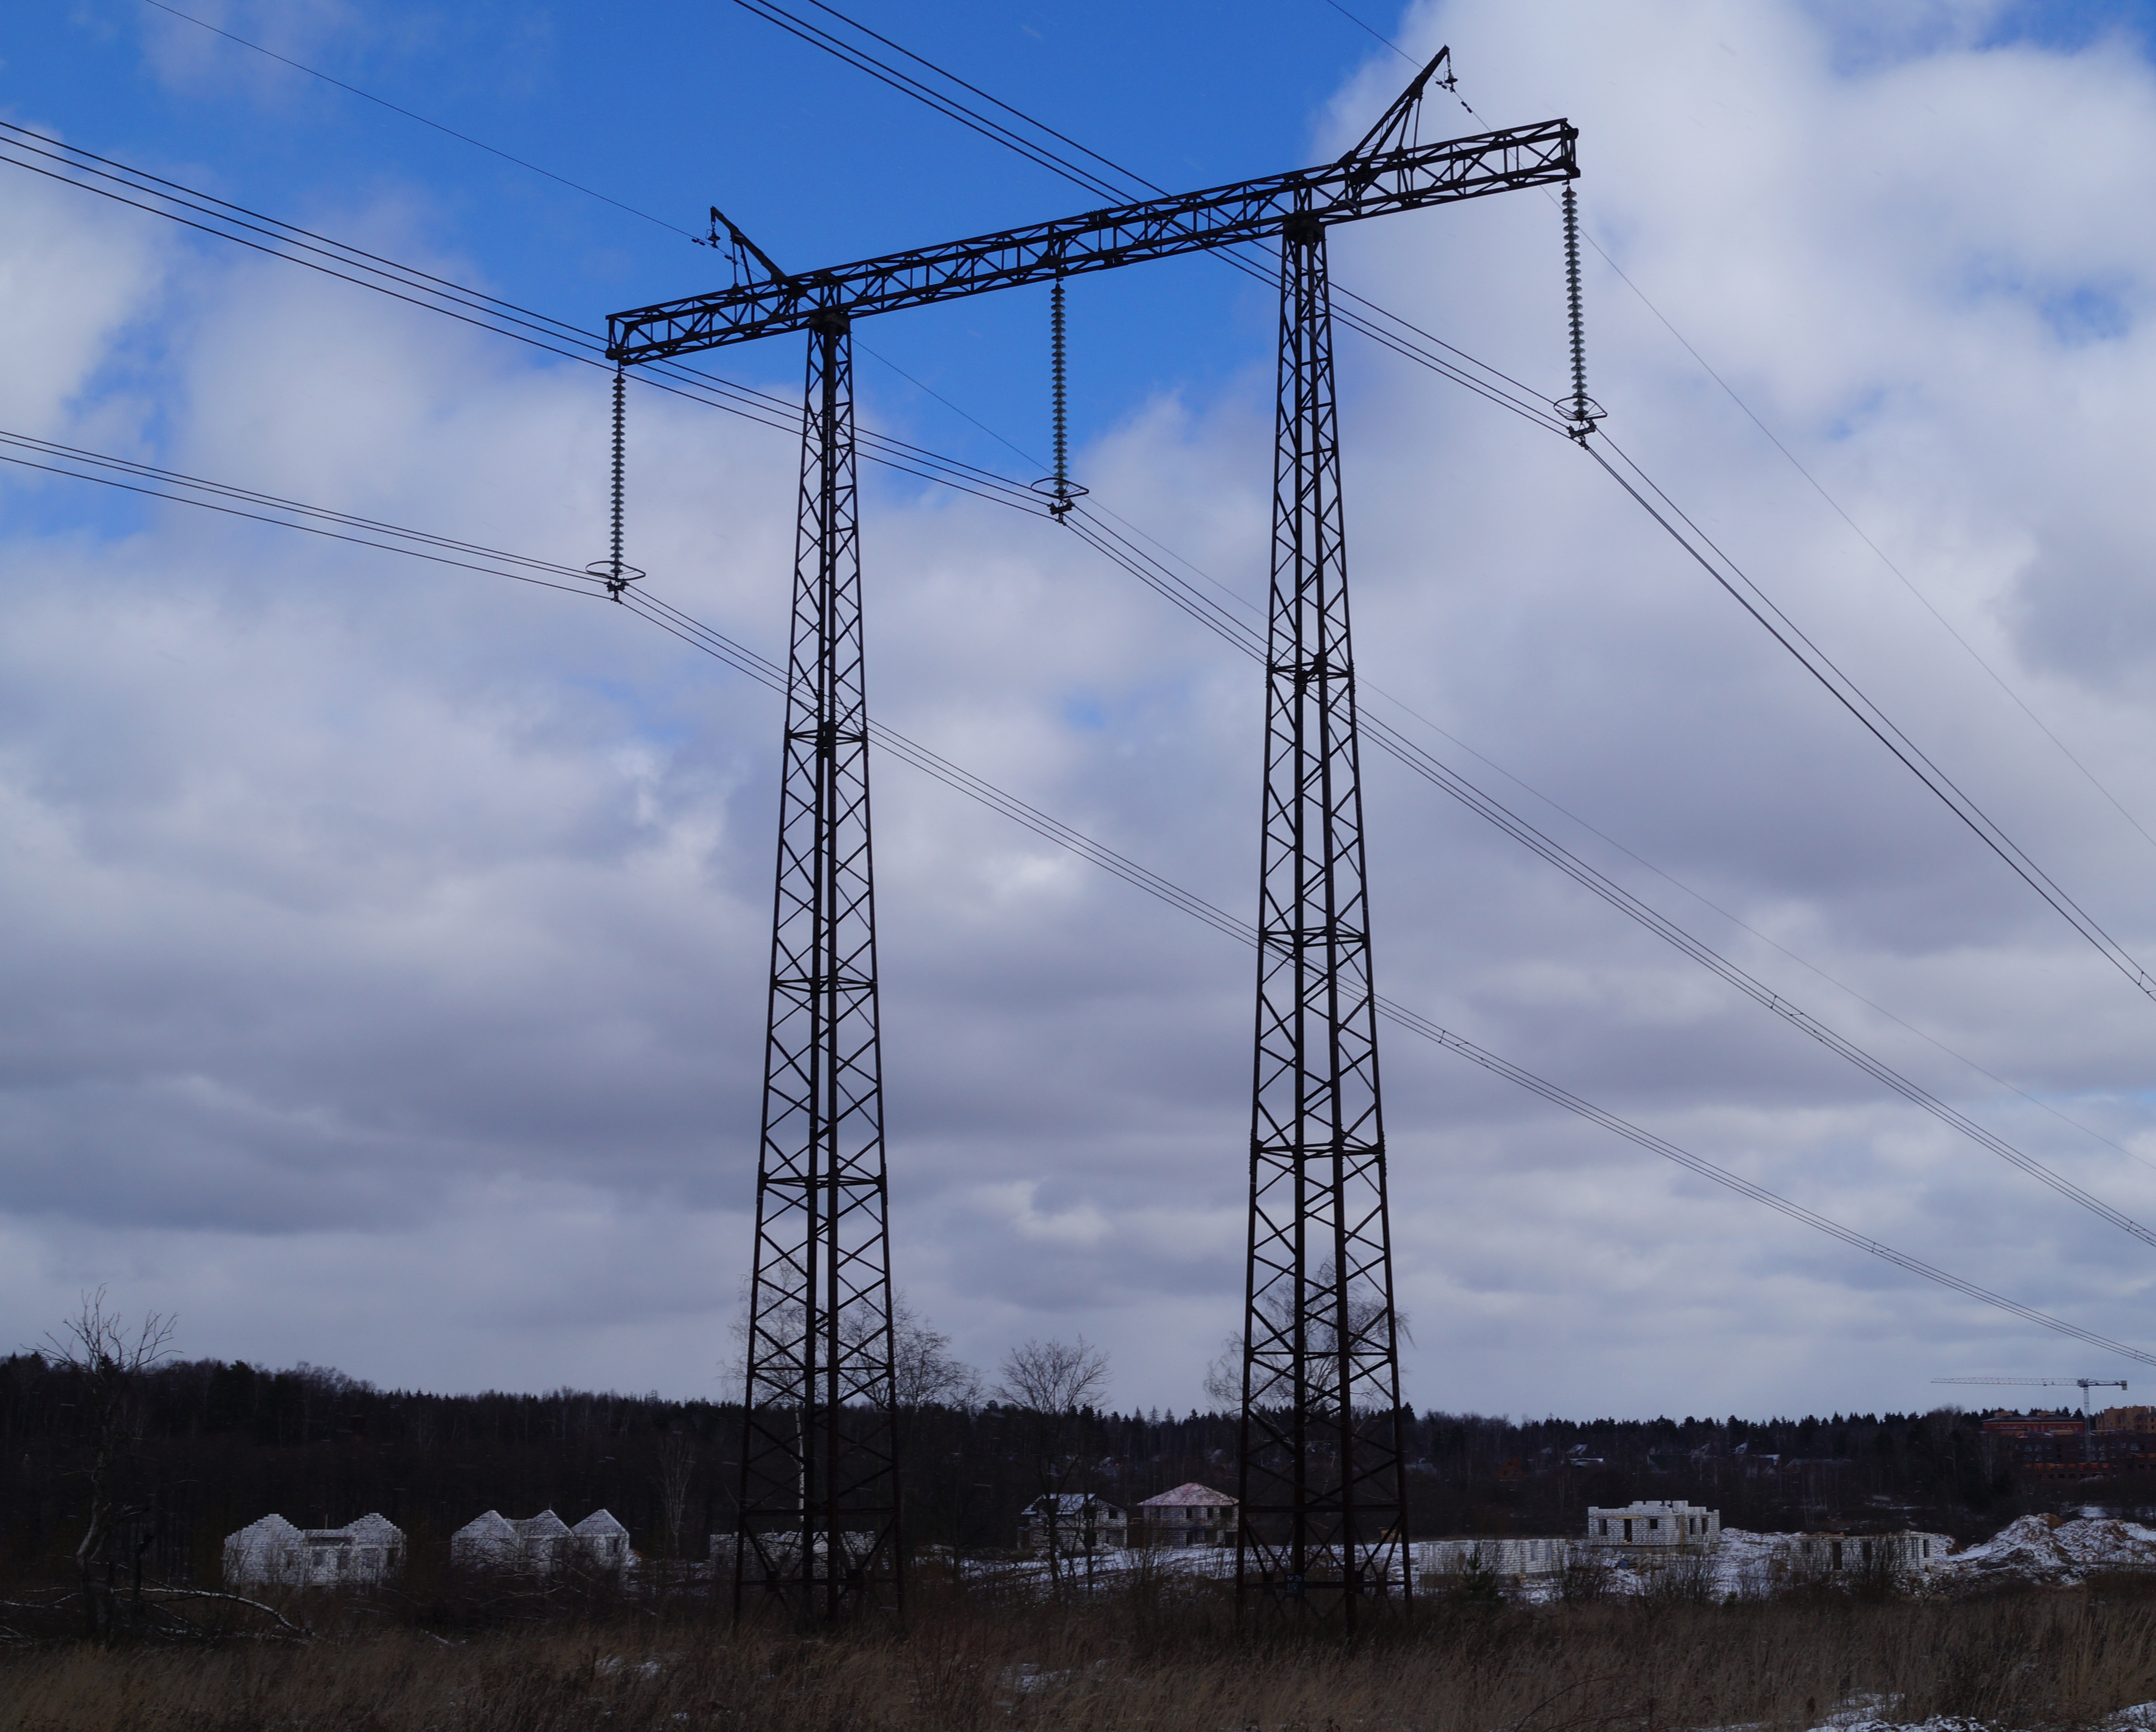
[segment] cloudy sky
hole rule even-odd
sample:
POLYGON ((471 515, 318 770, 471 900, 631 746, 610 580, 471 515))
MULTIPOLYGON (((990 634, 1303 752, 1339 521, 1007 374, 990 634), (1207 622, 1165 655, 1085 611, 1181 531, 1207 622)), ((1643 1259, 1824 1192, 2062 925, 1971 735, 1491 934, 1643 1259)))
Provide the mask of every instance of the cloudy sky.
MULTIPOLYGON (((749 1248, 780 717, 769 692, 618 609, 14 468, 0 482, 0 1345, 33 1341, 89 1288, 180 1315, 182 1348, 440 1389, 593 1386, 716 1395, 749 1248)), ((2156 959, 2156 628, 2146 407, 2156 395, 2156 78, 2145 10, 2073 6, 1352 2, 1416 59, 1449 42, 1471 115, 1434 105, 1424 133, 1568 116, 1581 130, 1591 382, 1616 439, 2129 952, 2156 959)), ((2156 1007, 2032 896, 1572 446, 1343 331, 1339 355, 1361 679, 1372 710, 1797 1004, 2127 1215, 2156 1222, 2156 1007)), ((725 260, 685 241, 716 201, 789 269, 1067 213, 1091 200, 735 7, 193 0, 184 10, 629 208, 608 203, 132 0, 69 0, 13 23, 0 52, 0 117, 575 321, 724 281, 725 260)), ((1110 1349, 1118 1403, 1188 1407, 1240 1302, 1252 961, 1248 951, 895 762, 877 771, 880 925, 896 1264, 915 1305, 984 1368, 1027 1337, 1083 1334, 1110 1349)), ((1568 1416, 1917 1407, 1952 1374, 2138 1376, 2142 1368, 1943 1291, 1712 1186, 1401 1031, 1384 1033, 1406 1391, 1417 1405, 1568 1416)), ((0 163, 0 428, 578 565, 604 551, 603 376, 0 163)), ((1366 774, 1379 985, 1418 1012, 1700 1156, 1928 1262, 2143 1350, 2155 1253, 1887 1093, 1380 755, 1366 774)), ((872 705, 889 724, 1238 915, 1254 908, 1260 689, 1254 667, 1065 532, 943 489, 871 472, 864 498, 872 705)), ((1406 63, 1327 0, 1071 8, 857 0, 862 20, 1163 185, 1206 185, 1338 154, 1403 82, 1406 63)), ((1078 473, 1100 504, 1247 607, 1265 583, 1275 306, 1264 286, 1201 259, 1085 279, 1071 292, 1078 473)), ((795 450, 786 435, 644 390, 632 402, 630 553, 662 597, 767 654, 783 652, 795 450)), ((1555 397, 1565 382, 1556 206, 1527 192, 1336 232, 1335 279, 1555 397)), ((882 320, 860 334, 864 421, 1027 480, 1046 443, 1045 298, 1028 291, 882 320)), ((788 338, 720 356, 729 377, 797 392, 800 348, 788 338)))

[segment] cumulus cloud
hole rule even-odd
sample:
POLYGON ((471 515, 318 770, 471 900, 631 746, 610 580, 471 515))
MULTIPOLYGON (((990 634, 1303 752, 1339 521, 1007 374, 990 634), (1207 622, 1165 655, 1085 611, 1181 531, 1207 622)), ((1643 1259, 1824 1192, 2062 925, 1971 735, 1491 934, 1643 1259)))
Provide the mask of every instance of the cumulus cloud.
MULTIPOLYGON (((748 1248, 776 792, 777 700, 619 611, 169 508, 86 502, 60 481, 1 477, 0 935, 12 988, 0 1017, 0 1292, 26 1340, 85 1284, 182 1313, 191 1350, 336 1363, 377 1381, 713 1389, 748 1248)), ((1481 3, 1411 13, 1409 49, 1455 44, 1468 100, 1491 123, 1568 112, 1582 129, 1589 229, 1902 567, 1921 600, 1860 542, 1607 267, 1590 261, 1592 384, 1617 438, 2130 948, 2156 953, 2141 838, 1948 636, 1934 607, 2152 828, 2146 488, 2136 484, 2156 245, 2116 214, 2147 203, 2156 77, 2122 46, 1994 44, 1973 12, 1888 44, 1817 8, 1697 4, 1517 10, 1481 3), (2064 177, 2018 143, 2041 134, 2080 169, 2064 177)), ((2156 1217, 2144 1002, 2017 884, 1571 448, 1342 337, 1342 414, 1362 674, 1369 705, 1789 996, 2129 1212, 2156 1217), (2030 1091, 2031 1104, 1944 1054, 1927 1034, 2030 1091), (1532 793, 1414 720, 1419 715, 1504 765, 1532 793)), ((1187 1406, 1240 1301, 1252 961, 1246 952, 896 764, 875 771, 893 1213, 899 1281, 978 1363, 1024 1338, 1082 1332, 1112 1351, 1119 1401, 1187 1406)), ((1578 1412, 1918 1406, 1930 1376, 1979 1368, 2096 1372, 2085 1353, 1861 1258, 1388 1028, 1396 1243, 1418 1404, 1578 1412)), ((1389 995, 1704 1155, 1891 1243, 2107 1333, 2137 1340, 2147 1252, 1891 1098, 1379 756, 1367 769, 1379 979, 1389 995)), ((268 261, 237 261, 7 181, 0 315, 52 323, 55 341, 0 358, 5 423, 342 509, 578 562, 601 551, 602 382, 268 261)), ((1251 904, 1260 715, 1256 669, 1050 525, 870 476, 865 517, 871 704, 890 723, 1233 910, 1251 904)), ((634 418, 634 556, 667 597, 770 653, 783 645, 795 454, 783 437, 641 392, 634 418)), ((1337 279, 1521 374, 1562 388, 1556 210, 1531 193, 1336 233, 1337 279)), ((1211 396, 1138 403, 1083 459, 1095 496, 1252 603, 1264 594, 1272 359, 1211 396)), ((1312 120, 1315 151, 1352 141, 1400 76, 1380 61, 1312 120)), ((424 202, 387 195, 339 221, 424 253, 424 202)))

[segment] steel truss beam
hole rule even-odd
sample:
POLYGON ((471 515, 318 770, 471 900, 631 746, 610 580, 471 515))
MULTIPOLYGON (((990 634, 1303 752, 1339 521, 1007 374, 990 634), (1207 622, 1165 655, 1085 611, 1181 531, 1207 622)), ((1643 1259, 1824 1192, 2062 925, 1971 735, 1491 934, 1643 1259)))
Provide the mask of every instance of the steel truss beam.
POLYGON ((734 1592, 737 1616, 750 1596, 772 1597, 798 1616, 829 1619, 872 1604, 896 1606, 902 1590, 891 1298, 849 320, 836 314, 819 320, 809 338, 753 1274, 752 1279, 734 1592))
POLYGON ((1337 1619, 1351 1631, 1373 1601, 1404 1603, 1409 1591, 1398 1365, 1335 399, 1324 225, 1314 213, 1285 224, 1262 834, 1237 1571, 1238 1600, 1337 1619))
POLYGON ((1334 163, 1122 207, 826 269, 782 277, 609 315, 609 357, 632 363, 712 349, 783 331, 808 329, 821 312, 834 310, 855 317, 1272 237, 1297 214, 1328 225, 1575 178, 1576 131, 1560 120, 1428 145, 1354 155, 1334 163))

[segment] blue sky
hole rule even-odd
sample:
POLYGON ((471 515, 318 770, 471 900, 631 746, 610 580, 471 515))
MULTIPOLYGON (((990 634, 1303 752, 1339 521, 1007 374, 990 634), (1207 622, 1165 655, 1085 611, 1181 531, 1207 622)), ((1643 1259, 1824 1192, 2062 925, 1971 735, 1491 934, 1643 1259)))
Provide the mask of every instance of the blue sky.
MULTIPOLYGON (((747 1246, 778 718, 765 692, 613 611, 13 472, 0 482, 0 1320, 31 1340, 86 1286, 182 1314, 185 1348, 434 1386, 716 1388, 747 1246)), ((1588 261, 1591 383, 1619 439, 2132 950, 2156 954, 2145 827, 2156 829, 2145 405, 2156 386, 2156 241, 2122 216, 2156 197, 2148 8, 1455 0, 1358 12, 1419 55, 1450 43, 1465 96, 1489 125, 1568 115, 1580 125, 1589 230, 1908 578, 1887 567, 1598 256, 1588 261), (2092 787, 1948 626, 2100 777, 2092 787)), ((1341 377, 1362 679, 1395 723, 1800 1004, 2129 1214, 2156 1218, 2148 1014, 1564 443, 1344 338, 1341 377)), ((1111 1348, 1121 1401, 1188 1407, 1238 1304, 1250 979, 1242 952, 895 766, 876 792, 899 1279, 983 1367, 1026 1337, 1084 1332, 1111 1348)), ((1567 1413, 1907 1409, 1950 1372, 2123 1373, 1758 1212, 1449 1058, 1387 1037, 1408 1389, 1419 1405, 1567 1413)), ((0 426, 557 559, 602 551, 603 378, 5 169, 0 192, 0 426)), ((1724 1166, 2023 1301, 2138 1342, 2151 1284, 2142 1250, 1809 1046, 1383 760, 1368 771, 1380 985, 1423 1013, 1724 1166)), ((1069 212, 1094 201, 732 7, 552 8, 198 0, 203 18, 690 230, 717 202, 783 264, 807 267, 1069 212)), ((880 477, 866 515, 872 702, 891 724, 1228 908, 1250 902, 1259 693, 1235 655, 1050 525, 880 477)), ((0 54, 4 116, 597 328, 606 312, 721 281, 724 259, 674 233, 213 38, 138 0, 80 0, 16 19, 0 54)), ((1246 7, 860 7, 859 17, 1169 187, 1209 184, 1334 154, 1398 87, 1406 66, 1324 0, 1246 7)), ((1197 259, 1072 286, 1075 468, 1095 498, 1248 602, 1265 582, 1275 309, 1262 285, 1197 259)), ((666 597, 768 654, 782 644, 794 457, 788 439, 645 394, 634 411, 629 551, 666 597)), ((1564 360, 1556 211, 1536 195, 1360 226, 1333 243, 1337 279, 1554 394, 1564 360)), ((882 320, 860 333, 866 418, 1022 476, 1026 465, 874 356, 1045 456, 1046 295, 1024 292, 882 320)), ((724 356, 732 374, 791 395, 799 347, 783 340, 724 356)))
MULTIPOLYGON (((250 39, 698 235, 716 202, 789 269, 831 263, 1064 214, 1098 202, 1060 179, 731 4, 640 6, 632 30, 609 8, 393 3, 381 6, 194 8, 250 39)), ((331 223, 377 197, 405 202, 413 229, 511 298, 596 326, 607 311, 691 292, 724 280, 723 260, 669 232, 129 0, 90 0, 26 16, 6 44, 0 100, 70 138, 295 221, 331 223)), ((869 2, 852 16, 1172 190, 1300 166, 1312 156, 1313 117, 1355 67, 1389 53, 1324 0, 1181 8, 1111 3, 1083 9, 963 4, 923 9, 869 2)), ((1215 261, 1167 263, 1074 289, 1074 427, 1081 438, 1121 418, 1152 391, 1204 387, 1267 353, 1273 313, 1265 292, 1215 261)), ((865 346, 1033 453, 1045 449, 1045 291, 1021 293, 891 319, 862 334, 865 346)), ((864 387, 941 448, 1000 466, 1012 453, 865 354, 864 387)), ((789 344, 726 357, 735 376, 791 388, 799 361, 789 344)))

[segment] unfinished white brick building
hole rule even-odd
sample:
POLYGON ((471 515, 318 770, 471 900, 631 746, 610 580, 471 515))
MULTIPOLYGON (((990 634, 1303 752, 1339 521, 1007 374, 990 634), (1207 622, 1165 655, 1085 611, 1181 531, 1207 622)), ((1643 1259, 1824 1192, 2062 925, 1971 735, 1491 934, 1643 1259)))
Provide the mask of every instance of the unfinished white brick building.
POLYGON ((1946 1535, 1915 1531, 1904 1531, 1884 1535, 1859 1535, 1826 1534, 1776 1536, 1775 1572, 1796 1580, 1860 1576, 1881 1571, 1897 1576, 1923 1574, 1951 1550, 1952 1542, 1946 1535))
POLYGON ((1513 1586, 1559 1576, 1571 1560, 1574 1542, 1561 1538, 1465 1537, 1415 1542, 1413 1550, 1419 1584, 1425 1588, 1444 1587, 1479 1569, 1487 1572, 1504 1586, 1513 1586))
POLYGON ((1590 1545, 1635 1549, 1712 1549, 1719 1543, 1721 1530, 1719 1513, 1679 1500, 1641 1500, 1620 1508, 1589 1509, 1586 1538, 1590 1545))
POLYGON ((1237 1536, 1238 1499, 1194 1481, 1138 1503, 1130 1512, 1128 1541, 1135 1547, 1220 1547, 1234 1544, 1237 1536))
POLYGON ((1052 1546, 1059 1557, 1124 1548, 1129 1536, 1127 1512, 1093 1494, 1060 1494, 1038 1498, 1022 1510, 1019 1540, 1021 1551, 1045 1554, 1052 1546))
POLYGON ((450 1539, 451 1561, 454 1567, 544 1576, 569 1567, 600 1573, 615 1573, 627 1567, 631 1559, 626 1529, 604 1509, 595 1511, 572 1528, 551 1509, 526 1519, 509 1519, 491 1509, 457 1530, 450 1539))
POLYGON ((302 1530, 277 1514, 270 1514, 226 1537, 223 1550, 223 1576, 228 1586, 356 1587, 380 1585, 403 1570, 406 1540, 401 1530, 378 1514, 370 1514, 341 1528, 302 1530))

